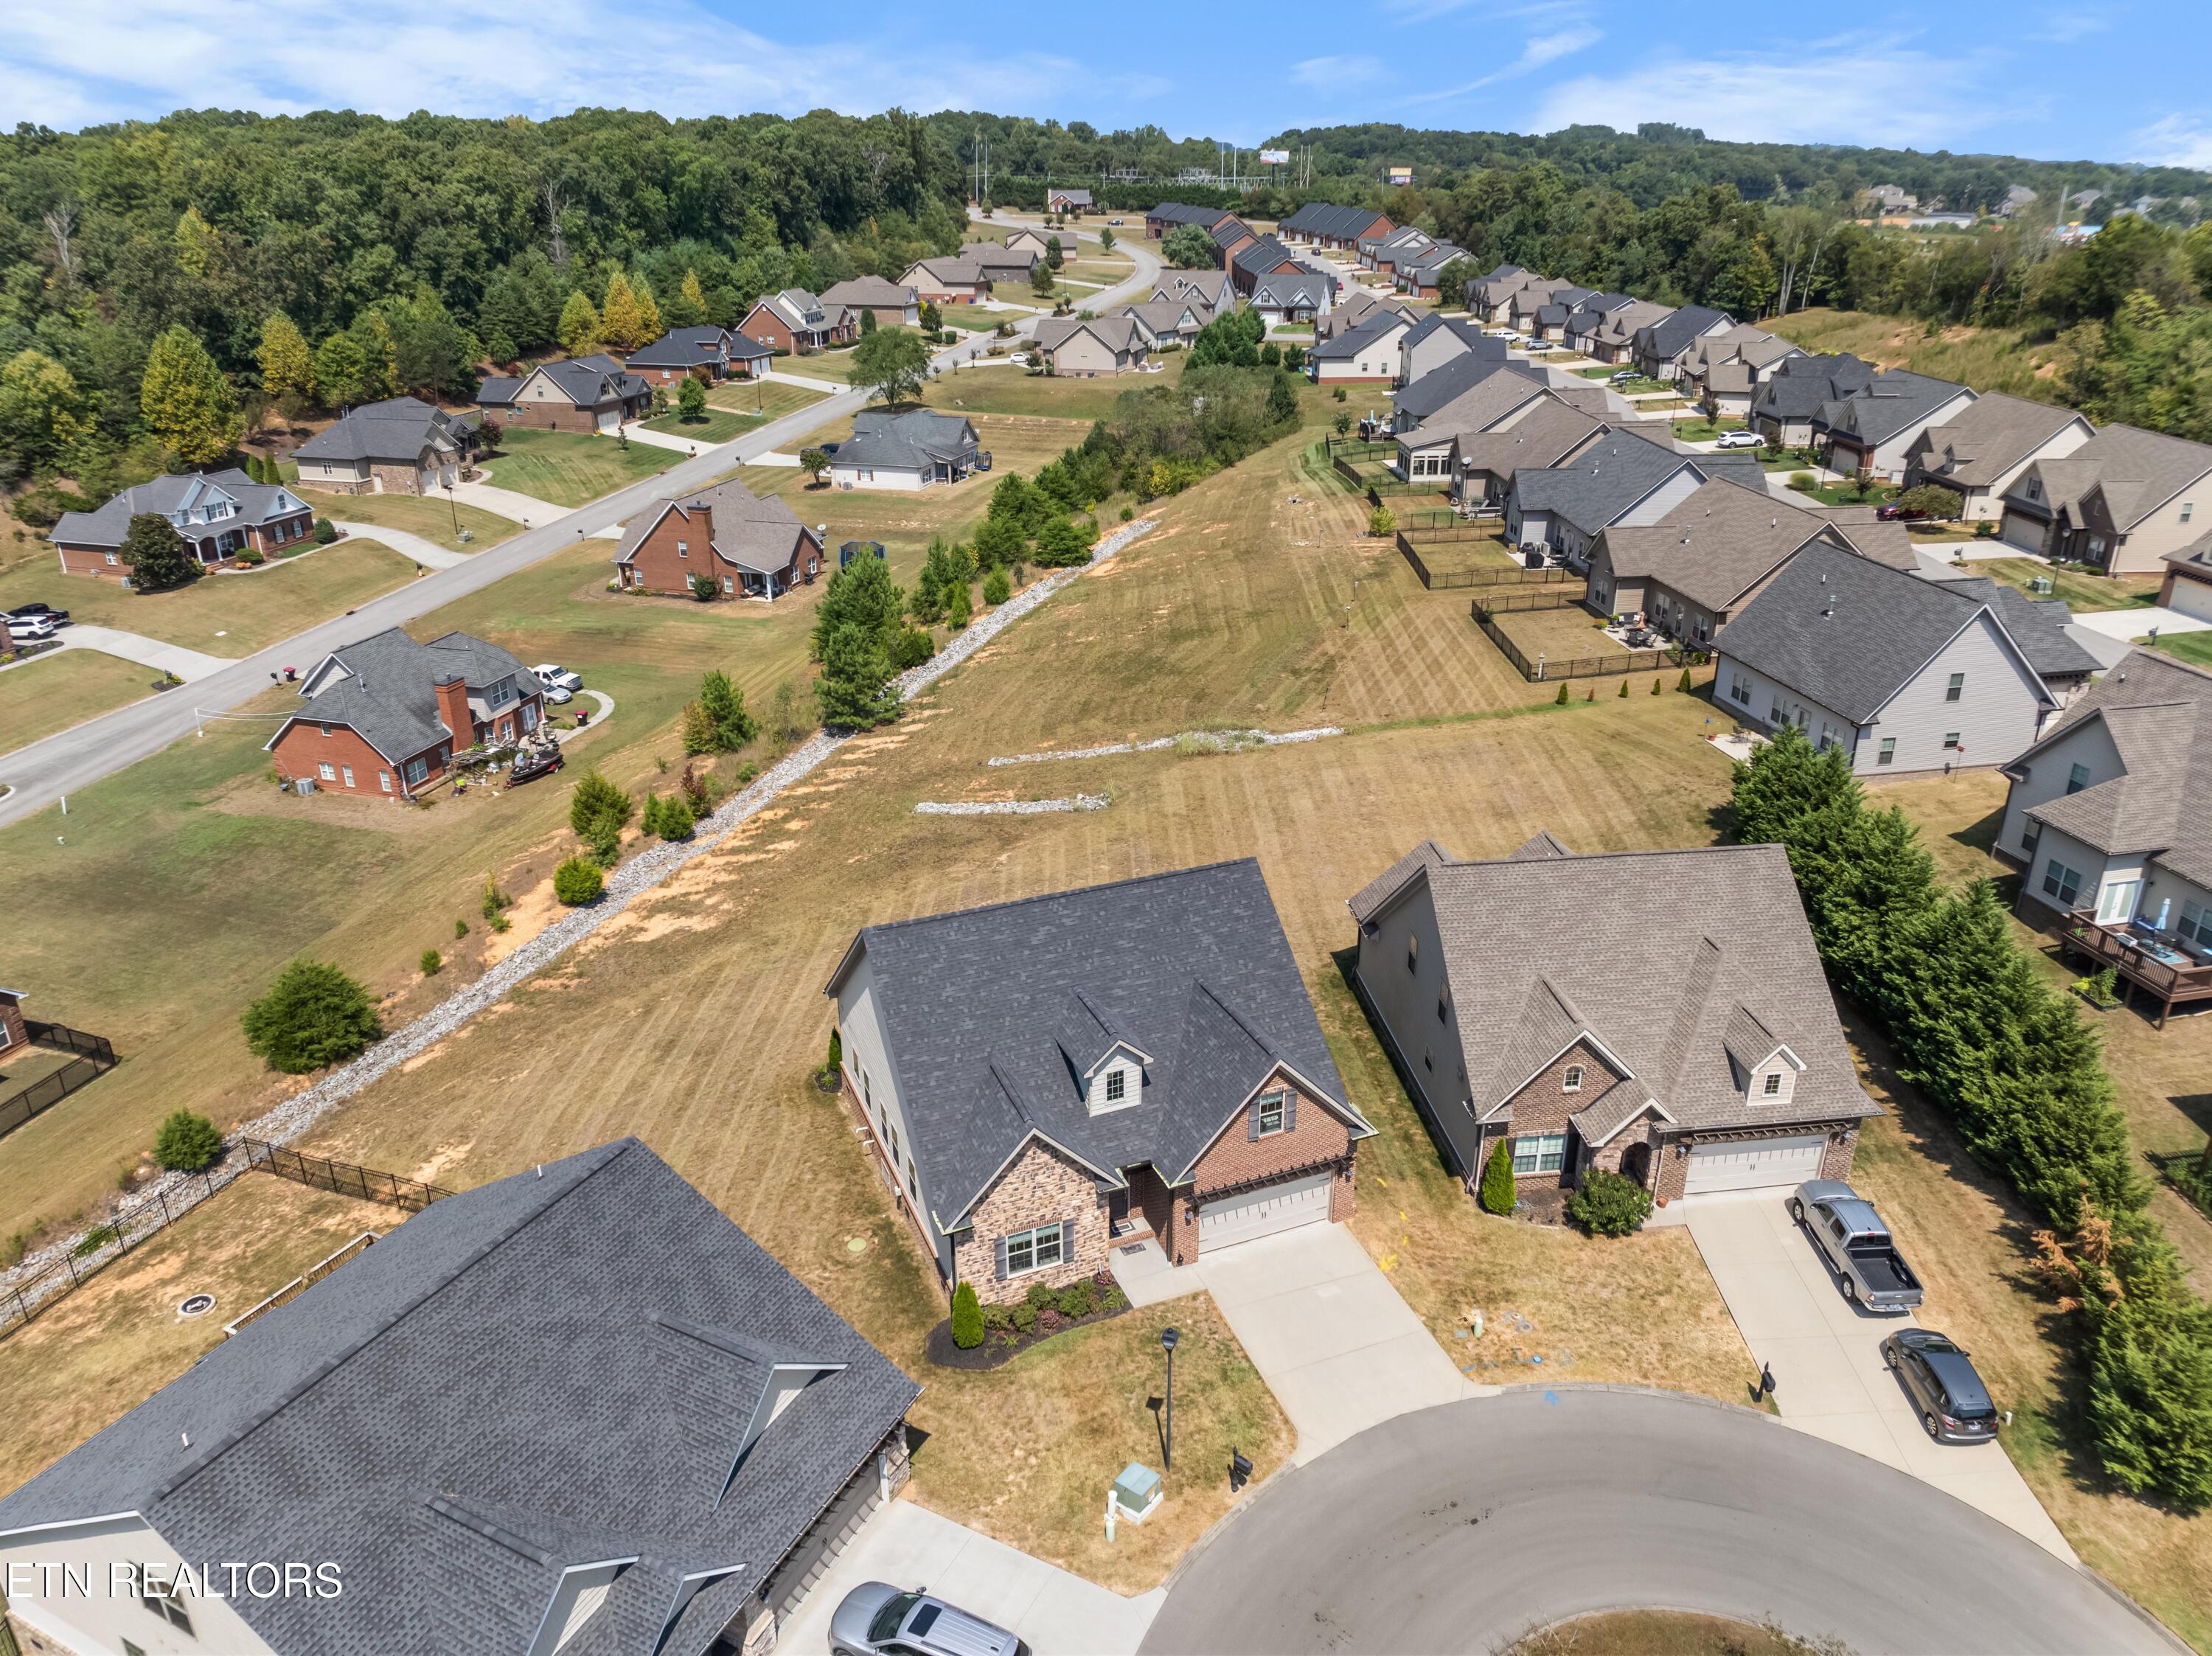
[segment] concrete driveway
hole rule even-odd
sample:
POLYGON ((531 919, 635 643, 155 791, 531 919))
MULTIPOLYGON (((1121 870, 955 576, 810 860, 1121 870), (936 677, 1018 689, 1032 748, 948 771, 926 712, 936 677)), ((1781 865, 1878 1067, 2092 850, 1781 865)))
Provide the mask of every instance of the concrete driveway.
POLYGON ((2074 624, 2117 640, 2129 641, 2155 631, 2170 634, 2212 630, 2212 622, 2162 606, 2147 606, 2103 611, 2075 612, 2074 624))
POLYGON ((1016 1633, 1036 1656, 1127 1656, 1137 1649, 1166 1597, 1164 1588, 1129 1599, 948 1520, 907 1499, 878 1509, 778 1633, 776 1649, 799 1656, 821 1656, 827 1651, 830 1621, 837 1605, 854 1587, 872 1580, 924 1591, 1016 1633))
POLYGON ((1957 1497, 2071 1563, 2075 1556, 2001 1446, 1945 1446, 1929 1440, 1908 1395, 1881 1361, 1880 1342, 1912 1319, 1863 1313, 1844 1299, 1817 1248, 1789 1216, 1784 1196, 1763 1192, 1738 1198, 1698 1200, 1685 1206, 1686 1222, 1754 1359, 1771 1365, 1777 1382, 1776 1402, 1784 1422, 1900 1470, 1957 1497))
POLYGON ((1201 1289, 1210 1293, 1297 1431, 1296 1462, 1305 1463, 1375 1424, 1406 1412, 1496 1391, 1467 1380, 1352 1234, 1340 1224, 1319 1223, 1206 1253, 1189 1266, 1169 1268, 1153 1248, 1150 1269, 1133 1269, 1115 1254, 1115 1271, 1134 1303, 1149 1304, 1201 1289))
MULTIPOLYGON (((232 665, 234 658, 217 656, 123 630, 85 623, 73 623, 60 629, 56 635, 63 650, 87 648, 171 674, 189 683, 232 665)), ((10 664, 28 665, 27 660, 10 664)))

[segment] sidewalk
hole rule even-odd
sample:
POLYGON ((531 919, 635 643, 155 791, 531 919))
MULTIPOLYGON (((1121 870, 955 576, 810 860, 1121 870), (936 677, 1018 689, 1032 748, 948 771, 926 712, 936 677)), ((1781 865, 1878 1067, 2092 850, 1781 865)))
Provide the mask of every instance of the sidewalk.
POLYGON ((350 537, 375 541, 430 569, 446 568, 467 561, 471 554, 448 551, 423 537, 404 531, 332 517, 330 521, 350 537))

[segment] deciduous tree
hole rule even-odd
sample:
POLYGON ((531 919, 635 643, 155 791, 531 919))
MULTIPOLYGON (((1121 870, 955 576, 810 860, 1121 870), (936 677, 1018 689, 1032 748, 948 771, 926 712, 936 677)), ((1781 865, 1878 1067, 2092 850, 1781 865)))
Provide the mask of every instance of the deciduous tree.
POLYGON ((203 466, 220 461, 233 452, 243 430, 234 390, 198 338, 182 325, 173 325, 156 340, 149 355, 141 392, 141 410, 149 430, 161 445, 188 465, 203 466))

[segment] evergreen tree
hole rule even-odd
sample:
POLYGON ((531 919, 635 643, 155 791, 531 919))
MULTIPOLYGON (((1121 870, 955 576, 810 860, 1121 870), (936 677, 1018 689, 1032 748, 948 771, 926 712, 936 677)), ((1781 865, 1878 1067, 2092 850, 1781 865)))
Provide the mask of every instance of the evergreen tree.
POLYGON ((187 1173, 199 1173, 220 1157, 223 1148, 222 1135, 210 1119, 180 1107, 164 1119, 158 1131, 154 1151, 155 1160, 163 1168, 187 1173))
POLYGON ((1517 1199, 1510 1142, 1501 1137, 1488 1156, 1480 1178, 1478 1200, 1486 1211, 1498 1216, 1512 1213, 1517 1199))
POLYGON ((951 1331, 955 1346, 964 1350, 981 1345, 985 1326, 976 1290, 965 1281, 957 1283, 951 1304, 951 1331))
POLYGON ((1048 238, 1044 261, 1054 273, 1064 268, 1065 254, 1060 238, 1056 234, 1048 238))
POLYGON ((155 343, 149 355, 141 389, 141 412, 149 431, 162 447, 189 466, 205 466, 221 460, 234 449, 244 428, 232 386, 197 337, 181 325, 172 325, 155 343))
POLYGON ((744 707, 743 695, 721 670, 711 670, 703 676, 697 702, 711 721, 717 751, 734 752, 753 738, 757 732, 757 723, 744 707))
POLYGON ((1293 422, 1298 418, 1298 403, 1295 383, 1287 373, 1277 373, 1271 380, 1267 406, 1267 416, 1271 422, 1280 424, 1293 422))
POLYGON ((902 708, 899 696, 890 685, 891 667, 883 638, 860 625, 849 622, 837 626, 823 643, 822 676, 816 689, 824 725, 836 729, 866 730, 897 719, 902 708))
POLYGON ((891 582, 885 561, 865 555, 832 573, 817 611, 811 650, 817 660, 826 660, 828 644, 833 634, 849 626, 884 650, 898 628, 904 608, 904 594, 891 582))
POLYGON ((952 584, 946 591, 946 619, 948 627, 953 631, 963 630, 973 618, 971 588, 964 579, 952 584))
POLYGON ((864 337, 875 332, 878 325, 873 308, 863 308, 860 312, 858 330, 860 336, 864 337))
POLYGON ((264 995, 248 1005, 240 1016, 247 1047, 275 1070, 286 1073, 301 1073, 354 1057, 384 1033, 368 989, 334 965, 299 959, 286 966, 264 995))
POLYGON ((204 573, 203 564, 166 517, 157 513, 142 513, 131 517, 118 558, 130 570, 133 591, 144 596, 191 585, 204 573))
POLYGON ((315 387, 313 357, 304 337, 288 316, 281 312, 272 312, 264 321, 257 359, 264 393, 281 405, 303 411, 312 400, 315 387))
POLYGON ((588 354, 598 346, 602 327, 600 314, 587 296, 580 291, 571 292, 561 312, 557 326, 557 337, 564 350, 572 357, 588 354))

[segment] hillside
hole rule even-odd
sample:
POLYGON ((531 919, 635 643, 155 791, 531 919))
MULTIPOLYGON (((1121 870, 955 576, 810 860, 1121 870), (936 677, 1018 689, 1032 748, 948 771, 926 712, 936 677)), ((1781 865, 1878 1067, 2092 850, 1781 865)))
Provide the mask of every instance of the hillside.
POLYGON ((1934 330, 1917 320, 1849 311, 1815 308, 1762 321, 1759 325, 1814 354, 1850 353, 1884 368, 1901 368, 1963 383, 1981 392, 1996 391, 2051 402, 2059 401, 2053 341, 2025 343, 2022 329, 1956 325, 1934 330))

